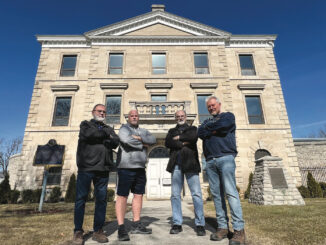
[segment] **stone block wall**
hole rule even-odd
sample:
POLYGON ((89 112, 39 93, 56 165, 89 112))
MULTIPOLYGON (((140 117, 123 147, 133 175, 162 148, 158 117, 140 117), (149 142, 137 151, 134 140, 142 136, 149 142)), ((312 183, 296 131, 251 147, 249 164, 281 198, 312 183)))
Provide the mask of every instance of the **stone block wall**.
POLYGON ((321 182, 326 182, 326 138, 315 139, 311 139, 294 139, 294 144, 296 151, 298 159, 299 167, 302 179, 302 184, 306 186, 307 184, 307 176, 308 172, 311 172, 316 181, 321 182))

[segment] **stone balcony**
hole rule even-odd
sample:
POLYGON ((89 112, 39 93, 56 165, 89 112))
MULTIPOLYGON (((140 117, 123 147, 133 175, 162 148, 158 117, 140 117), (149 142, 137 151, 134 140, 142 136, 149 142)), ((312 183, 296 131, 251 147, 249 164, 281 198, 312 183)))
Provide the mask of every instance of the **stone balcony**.
MULTIPOLYGON (((176 111, 181 110, 185 110, 187 114, 187 121, 192 124, 197 114, 190 114, 190 107, 191 101, 166 101, 162 102, 156 101, 141 101, 143 102, 135 101, 130 101, 129 104, 131 108, 137 109, 139 113, 140 123, 151 124, 175 124, 175 119, 174 115, 176 111)), ((128 115, 124 114, 125 118, 127 119, 128 115)))

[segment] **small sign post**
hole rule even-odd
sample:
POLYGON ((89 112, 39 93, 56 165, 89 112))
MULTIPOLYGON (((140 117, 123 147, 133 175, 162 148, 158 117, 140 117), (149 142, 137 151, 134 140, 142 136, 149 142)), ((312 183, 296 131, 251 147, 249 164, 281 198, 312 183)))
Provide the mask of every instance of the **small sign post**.
POLYGON ((44 169, 44 175, 43 180, 42 191, 40 199, 39 208, 39 212, 42 212, 42 209, 45 195, 46 191, 46 187, 48 175, 48 166, 45 166, 44 169))

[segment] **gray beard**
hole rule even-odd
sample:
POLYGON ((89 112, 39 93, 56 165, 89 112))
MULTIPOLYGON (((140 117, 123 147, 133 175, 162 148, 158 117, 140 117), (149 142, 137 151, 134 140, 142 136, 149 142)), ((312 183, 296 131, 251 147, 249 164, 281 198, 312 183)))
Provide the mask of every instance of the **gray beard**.
POLYGON ((94 120, 101 122, 103 122, 105 119, 105 117, 99 117, 94 115, 94 120))
POLYGON ((177 122, 178 125, 183 125, 187 122, 185 121, 181 121, 183 122, 177 122))

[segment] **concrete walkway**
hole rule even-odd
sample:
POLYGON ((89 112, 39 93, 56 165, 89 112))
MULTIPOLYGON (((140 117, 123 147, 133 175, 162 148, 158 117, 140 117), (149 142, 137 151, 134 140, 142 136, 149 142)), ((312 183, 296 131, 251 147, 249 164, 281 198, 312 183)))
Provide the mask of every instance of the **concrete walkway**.
MULTIPOLYGON (((228 245, 228 239, 219 242, 209 241, 210 234, 216 230, 206 222, 206 236, 200 237, 196 235, 195 228, 193 211, 191 211, 192 203, 182 202, 182 207, 184 220, 183 225, 183 232, 176 235, 170 235, 169 231, 171 227, 171 217, 172 211, 170 201, 166 201, 145 201, 142 210, 142 222, 153 230, 153 233, 149 235, 135 234, 129 234, 131 240, 126 242, 119 242, 117 236, 117 222, 115 221, 108 223, 104 228, 105 232, 109 235, 109 244, 141 245, 158 244, 167 244, 188 245, 203 244, 228 245)), ((130 230, 132 218, 132 212, 127 212, 125 224, 128 231, 130 230)), ((99 244, 99 243, 93 241, 91 237, 84 243, 88 245, 99 244)))

